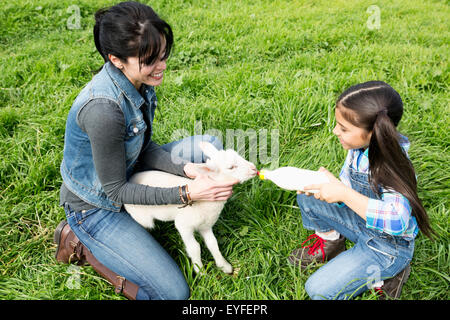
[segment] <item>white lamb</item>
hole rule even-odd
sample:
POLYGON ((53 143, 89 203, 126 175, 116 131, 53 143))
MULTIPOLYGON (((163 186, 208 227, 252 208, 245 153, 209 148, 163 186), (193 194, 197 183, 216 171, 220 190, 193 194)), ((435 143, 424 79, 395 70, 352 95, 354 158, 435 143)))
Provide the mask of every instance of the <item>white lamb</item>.
MULTIPOLYGON (((233 267, 224 258, 220 252, 216 238, 213 233, 212 228, 218 219, 226 201, 194 201, 193 205, 180 208, 180 205, 137 205, 125 204, 126 211, 141 225, 149 229, 154 228, 154 219, 165 221, 174 221, 176 228, 179 232, 186 247, 187 254, 191 258, 196 274, 202 267, 200 246, 194 236, 194 231, 198 231, 202 236, 218 267, 224 272, 229 274, 233 273, 233 267)), ((200 142, 200 148, 208 158, 206 163, 200 166, 200 170, 204 170, 212 180, 225 181, 233 178, 243 182, 255 176, 257 171, 255 165, 244 159, 234 150, 218 150, 211 144, 207 142, 200 142)), ((159 171, 143 171, 132 176, 129 182, 156 187, 173 187, 187 184, 190 179, 159 171)))

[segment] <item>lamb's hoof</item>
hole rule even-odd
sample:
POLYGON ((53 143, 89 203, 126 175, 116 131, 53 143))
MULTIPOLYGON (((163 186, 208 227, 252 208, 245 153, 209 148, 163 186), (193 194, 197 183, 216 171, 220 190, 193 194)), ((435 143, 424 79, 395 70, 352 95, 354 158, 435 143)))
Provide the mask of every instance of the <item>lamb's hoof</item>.
POLYGON ((233 274, 233 268, 231 264, 227 263, 220 267, 220 269, 225 273, 231 275, 233 274))
POLYGON ((202 266, 198 266, 196 263, 194 266, 194 270, 196 274, 202 276, 206 275, 206 271, 203 267, 203 264, 202 266))

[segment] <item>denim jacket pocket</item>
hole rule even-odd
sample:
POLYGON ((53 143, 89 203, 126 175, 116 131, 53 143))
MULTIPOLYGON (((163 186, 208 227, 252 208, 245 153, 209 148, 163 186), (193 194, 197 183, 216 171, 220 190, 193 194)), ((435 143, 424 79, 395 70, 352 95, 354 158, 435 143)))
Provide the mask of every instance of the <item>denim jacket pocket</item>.
POLYGON ((132 120, 126 129, 125 146, 127 162, 127 165, 135 161, 143 146, 144 138, 144 133, 147 129, 147 125, 143 119, 138 119, 136 120, 132 120))
POLYGON ((143 134, 147 128, 147 126, 144 120, 142 119, 135 119, 137 120, 132 120, 128 126, 127 127, 127 137, 129 140, 129 138, 143 134))

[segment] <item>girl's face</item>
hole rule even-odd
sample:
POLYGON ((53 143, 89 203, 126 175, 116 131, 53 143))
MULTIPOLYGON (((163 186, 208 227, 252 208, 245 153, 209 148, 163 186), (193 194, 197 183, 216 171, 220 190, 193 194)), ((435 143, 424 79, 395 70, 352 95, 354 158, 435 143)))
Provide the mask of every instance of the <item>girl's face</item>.
MULTIPOLYGON (((339 106, 335 110, 336 125, 333 132, 338 138, 344 149, 348 150, 353 149, 367 148, 369 145, 372 132, 368 132, 366 129, 358 127, 354 125, 345 119, 340 109, 345 107, 339 106)), ((345 112, 348 113, 354 112, 354 111, 346 109, 345 112)))

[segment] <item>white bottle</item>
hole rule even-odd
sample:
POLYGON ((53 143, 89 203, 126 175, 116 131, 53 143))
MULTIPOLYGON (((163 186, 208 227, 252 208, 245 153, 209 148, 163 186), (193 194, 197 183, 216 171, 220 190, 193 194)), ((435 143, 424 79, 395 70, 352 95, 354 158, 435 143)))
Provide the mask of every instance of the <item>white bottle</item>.
MULTIPOLYGON (((259 173, 260 179, 265 180, 269 180, 273 182, 280 187, 287 190, 296 190, 304 191, 304 187, 313 184, 317 184, 328 183, 330 182, 328 178, 324 172, 296 168, 294 167, 282 167, 272 171, 263 169, 259 173)), ((315 193, 319 190, 307 190, 307 192, 315 193)))

